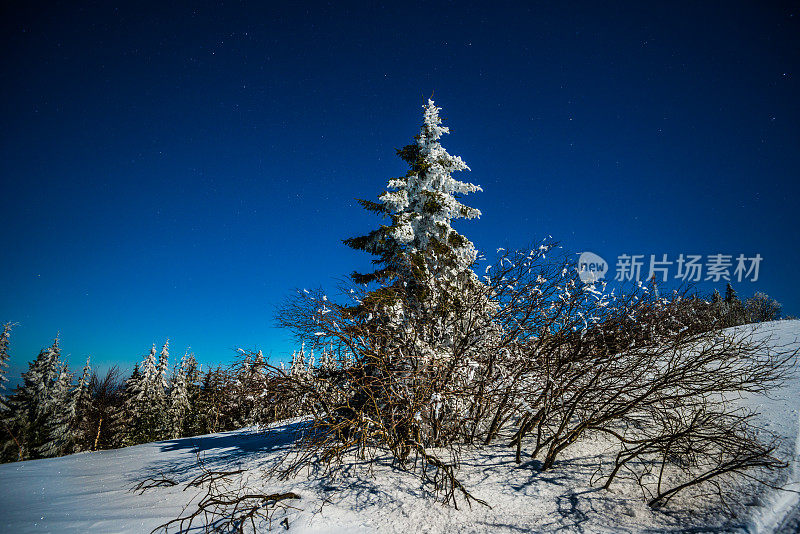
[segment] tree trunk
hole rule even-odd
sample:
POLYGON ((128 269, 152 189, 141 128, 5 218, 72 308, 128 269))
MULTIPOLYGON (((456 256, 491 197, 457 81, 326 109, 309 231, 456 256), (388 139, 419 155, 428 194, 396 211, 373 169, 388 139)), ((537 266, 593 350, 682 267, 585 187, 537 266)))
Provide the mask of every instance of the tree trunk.
POLYGON ((96 435, 92 449, 92 451, 96 451, 97 449, 100 437, 102 424, 103 421, 103 417, 101 417, 98 423, 98 425, 96 435))

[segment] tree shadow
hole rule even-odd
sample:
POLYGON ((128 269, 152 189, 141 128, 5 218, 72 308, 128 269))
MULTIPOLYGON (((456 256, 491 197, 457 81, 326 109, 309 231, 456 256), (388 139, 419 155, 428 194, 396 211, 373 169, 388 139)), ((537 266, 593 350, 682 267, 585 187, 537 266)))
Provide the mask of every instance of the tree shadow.
POLYGON ((211 470, 217 469, 228 470, 240 468, 245 461, 250 463, 277 451, 291 449, 308 424, 305 420, 278 425, 259 430, 243 430, 207 435, 167 440, 157 443, 160 452, 190 452, 194 454, 180 454, 166 461, 155 462, 147 467, 141 479, 158 473, 179 482, 197 471, 201 463, 204 468, 211 470))

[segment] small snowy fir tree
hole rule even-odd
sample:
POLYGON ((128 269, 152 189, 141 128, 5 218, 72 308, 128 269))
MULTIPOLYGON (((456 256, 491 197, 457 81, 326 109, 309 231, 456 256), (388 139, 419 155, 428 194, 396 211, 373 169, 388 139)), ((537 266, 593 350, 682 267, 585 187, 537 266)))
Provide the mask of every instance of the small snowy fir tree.
POLYGON ((718 305, 721 303, 722 299, 721 295, 717 289, 714 289, 711 300, 712 304, 718 305))
MULTIPOLYGON (((167 401, 165 389, 165 372, 161 370, 156 358, 156 348, 154 344, 149 352, 138 366, 138 371, 133 374, 126 385, 125 419, 128 424, 126 444, 144 443, 161 439, 167 434, 167 401)), ((165 361, 168 357, 167 348, 165 344, 160 361, 165 361)))
POLYGON ((7 380, 6 373, 7 373, 8 361, 10 357, 9 347, 10 337, 10 333, 13 326, 12 323, 4 323, 2 334, 0 334, 0 418, 4 412, 8 410, 8 406, 6 396, 6 385, 7 380))
POLYGON ((723 323, 726 326, 735 326, 743 324, 745 321, 745 314, 744 307, 736 292, 730 283, 727 284, 723 304, 723 323))
POLYGON ((322 373, 328 373, 334 371, 336 367, 336 363, 331 351, 323 350, 319 362, 318 367, 318 371, 322 373))
POLYGON ((358 283, 385 282, 402 278, 407 282, 431 277, 452 279, 469 269, 476 259, 477 252, 473 244, 452 227, 451 221, 461 218, 472 219, 480 217, 480 211, 462 204, 459 199, 463 195, 482 190, 479 186, 454 179, 452 173, 470 169, 460 157, 450 155, 439 142, 443 134, 449 133, 449 128, 442 126, 438 108, 431 99, 424 107, 423 123, 415 142, 397 151, 398 156, 410 166, 406 176, 389 180, 386 192, 379 196, 379 202, 358 200, 364 208, 390 220, 390 224, 382 226, 365 236, 347 239, 344 243, 355 249, 365 251, 378 257, 373 262, 382 267, 369 274, 353 273, 353 280, 358 283))
MULTIPOLYGON (((56 415, 55 404, 58 389, 57 385, 62 374, 62 366, 60 360, 59 341, 57 337, 51 346, 42 350, 34 361, 29 364, 29 368, 22 376, 22 384, 15 389, 8 402, 10 408, 4 418, 5 425, 12 436, 16 450, 15 459, 21 460, 42 457, 42 453, 51 437, 51 428, 50 423, 56 415)), ((7 446, 4 451, 4 457, 9 458, 7 446)))
POLYGON ((89 442, 91 430, 90 428, 89 415, 92 408, 92 401, 90 389, 91 373, 90 358, 88 357, 80 377, 77 385, 72 394, 72 402, 74 406, 74 418, 72 424, 75 435, 74 442, 74 453, 83 450, 88 450, 90 446, 89 442))
MULTIPOLYGON (((380 287, 374 290, 353 309, 378 328, 401 329, 416 339, 416 352, 423 362, 446 361, 449 357, 460 319, 456 311, 462 298, 472 289, 480 289, 475 294, 485 293, 472 267, 477 258, 477 252, 472 242, 451 227, 454 220, 479 218, 482 212, 464 204, 460 200, 464 195, 482 190, 479 186, 455 179, 452 174, 470 169, 460 157, 449 154, 439 140, 450 130, 442 124, 438 108, 431 99, 423 108, 423 123, 415 141, 396 152, 410 167, 404 177, 389 180, 386 192, 380 195, 379 202, 360 200, 360 204, 368 210, 389 219, 388 223, 364 236, 347 239, 343 242, 352 248, 370 253, 377 257, 372 262, 380 267, 372 273, 352 273, 352 280, 359 284, 379 283, 380 287)), ((487 301, 485 318, 487 323, 491 306, 487 301)), ((400 352, 399 347, 386 347, 389 352, 400 352)))
POLYGON ((174 372, 170 391, 169 424, 170 422, 169 437, 173 439, 183 437, 185 419, 191 408, 190 404, 188 384, 192 357, 188 352, 183 357, 178 367, 174 372))
POLYGON ((309 372, 309 368, 306 361, 304 346, 303 344, 300 350, 292 353, 292 361, 290 366, 289 373, 291 376, 300 377, 306 376, 309 372))
POLYGON ((136 443, 138 421, 139 401, 138 396, 141 386, 141 374, 138 364, 135 365, 131 376, 126 380, 123 395, 123 404, 121 409, 115 414, 114 421, 114 425, 121 430, 115 440, 115 445, 124 446, 132 445, 136 443))
POLYGON ((223 423, 228 408, 226 401, 226 395, 229 384, 227 374, 220 367, 213 369, 208 369, 202 380, 202 386, 198 389, 197 399, 194 403, 193 418, 190 433, 195 434, 213 433, 223 430, 223 423))
POLYGON ((166 393, 169 387, 167 378, 169 355, 169 340, 166 340, 159 355, 157 368, 158 382, 161 386, 161 390, 166 393))
POLYGON ((73 384, 73 375, 69 370, 66 364, 61 364, 59 369, 58 376, 47 398, 46 410, 47 416, 43 423, 46 429, 47 439, 36 449, 40 457, 53 457, 72 452, 77 442, 78 431, 76 425, 76 407, 73 384))

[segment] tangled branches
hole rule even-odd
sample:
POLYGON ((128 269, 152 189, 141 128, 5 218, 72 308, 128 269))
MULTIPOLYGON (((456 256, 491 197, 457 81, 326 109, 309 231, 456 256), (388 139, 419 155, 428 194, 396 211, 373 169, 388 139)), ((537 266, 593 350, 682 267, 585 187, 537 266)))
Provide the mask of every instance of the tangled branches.
MULTIPOLYGON (((206 491, 189 512, 187 506, 179 516, 154 528, 150 533, 189 532, 194 528, 202 528, 204 532, 258 532, 263 524, 271 530, 276 512, 294 508, 285 501, 301 499, 299 495, 293 492, 265 493, 251 490, 241 485, 233 484, 235 475, 243 474, 245 470, 213 471, 206 469, 198 454, 198 464, 202 473, 185 484, 183 490, 206 487, 206 491)), ((156 478, 150 478, 139 483, 133 490, 142 492, 157 487, 178 485, 175 481, 168 479, 162 475, 156 478)), ((284 518, 281 522, 288 529, 288 518, 284 518)))
POLYGON ((614 443, 618 454, 606 478, 606 488, 622 470, 633 474, 654 507, 665 505, 678 492, 700 485, 721 489, 724 480, 778 469, 784 464, 772 455, 777 443, 759 437, 752 422, 754 414, 736 406, 731 398, 744 392, 765 393, 791 376, 797 352, 773 347, 752 337, 750 330, 723 330, 707 302, 685 291, 661 295, 656 287, 639 286, 619 295, 580 281, 574 261, 545 245, 531 251, 504 253, 482 279, 465 275, 454 282, 435 279, 401 281, 369 291, 362 286, 344 287, 345 304, 334 303, 321 291, 300 291, 278 311, 278 325, 292 329, 299 338, 336 356, 338 365, 317 373, 293 377, 272 367, 279 412, 302 405, 312 424, 303 437, 301 451, 287 470, 294 472, 317 461, 332 470, 350 455, 368 459, 387 452, 398 466, 412 469, 435 486, 443 500, 456 504, 456 496, 482 503, 458 481, 458 446, 502 440, 515 449, 518 464, 523 455, 542 458, 541 469, 552 469, 568 448, 589 436, 604 435, 614 443))

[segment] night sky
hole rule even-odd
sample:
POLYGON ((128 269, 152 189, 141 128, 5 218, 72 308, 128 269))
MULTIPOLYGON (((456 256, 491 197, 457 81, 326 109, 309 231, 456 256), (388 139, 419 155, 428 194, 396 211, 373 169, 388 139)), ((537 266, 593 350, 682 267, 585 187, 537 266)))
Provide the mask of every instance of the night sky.
POLYGON ((206 365, 231 361, 236 347, 260 348, 277 360, 292 350, 289 335, 273 327, 274 306, 294 288, 329 286, 354 269, 366 269, 370 258, 341 244, 341 239, 371 231, 379 221, 356 205, 354 197, 376 198, 389 178, 406 173, 394 150, 412 141, 421 121, 421 106, 432 93, 453 133, 442 140, 449 153, 462 156, 473 171, 458 176, 485 188, 464 201, 484 212, 481 220, 461 223, 456 227, 491 257, 497 247, 524 246, 550 235, 572 251, 594 251, 613 265, 620 254, 762 255, 759 282, 733 283, 743 298, 761 289, 782 302, 786 313, 800 314, 798 195, 800 191, 800 11, 796 5, 759 2, 632 4, 615 8, 600 2, 463 5, 407 2, 381 7, 255 2, 196 3, 191 7, 102 2, 89 4, 4 2, 0 18, 2 44, 0 162, 3 251, 0 263, 0 321, 19 322, 12 336, 12 372, 17 372, 59 333, 68 362, 79 369, 88 354, 99 367, 117 363, 128 370, 152 344, 169 338, 174 356, 189 346, 206 365))

